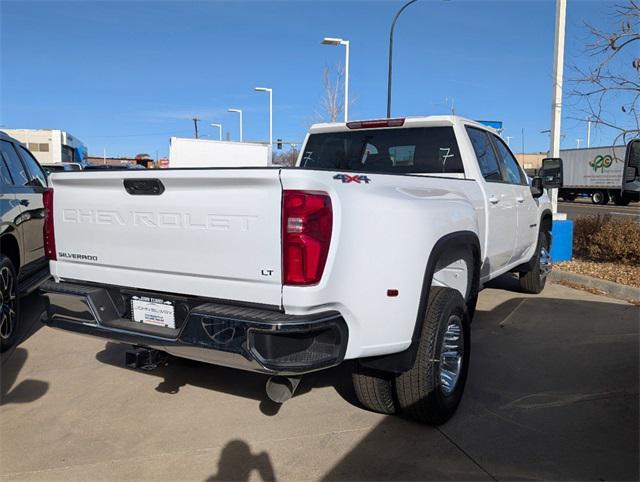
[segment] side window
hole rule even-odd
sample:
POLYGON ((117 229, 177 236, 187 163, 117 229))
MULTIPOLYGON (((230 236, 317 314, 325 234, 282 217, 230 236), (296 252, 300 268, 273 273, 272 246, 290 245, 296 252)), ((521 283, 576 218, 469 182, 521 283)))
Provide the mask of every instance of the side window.
POLYGON ((526 178, 522 173, 517 161, 507 146, 499 137, 492 135, 495 144, 498 152, 501 158, 504 176, 504 181, 505 181, 511 184, 516 184, 523 185, 527 184, 526 178))
POLYGON ((29 185, 36 186, 47 187, 46 176, 42 169, 31 153, 22 146, 18 146, 18 149, 29 171, 30 176, 30 180, 29 185))
POLYGON ((27 186, 29 183, 29 177, 25 168, 13 146, 9 141, 0 140, 0 153, 8 168, 13 186, 27 186))
POLYGON ((4 156, 0 156, 0 184, 7 186, 13 186, 13 180, 10 174, 9 169, 4 159, 4 156))
POLYGON ((467 127, 467 132, 471 141, 475 153, 484 179, 489 182, 502 182, 503 180, 499 165, 498 160, 487 133, 483 130, 471 127, 467 127))

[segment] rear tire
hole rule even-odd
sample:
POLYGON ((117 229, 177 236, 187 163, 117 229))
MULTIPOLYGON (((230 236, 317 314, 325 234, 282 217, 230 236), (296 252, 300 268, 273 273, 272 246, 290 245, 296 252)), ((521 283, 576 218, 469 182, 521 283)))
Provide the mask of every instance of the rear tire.
POLYGON ((577 197, 575 193, 566 193, 561 196, 564 201, 571 202, 575 201, 576 197, 577 197))
POLYGON ((17 278, 15 269, 12 262, 6 256, 0 256, 0 352, 4 352, 14 345, 17 339, 18 323, 19 318, 18 313, 17 284, 17 278))
POLYGON ((623 196, 619 194, 615 194, 614 196, 613 194, 613 200, 616 206, 626 206, 630 204, 631 200, 630 198, 623 196))
POLYGON ((605 191, 596 191, 592 193, 591 198, 593 204, 600 205, 604 205, 608 204, 609 200, 609 194, 605 191))
POLYGON ((519 278, 520 289, 525 293, 534 294, 538 294, 544 289, 548 272, 545 274, 545 268, 542 266, 541 259, 547 256, 550 263, 550 256, 549 252, 550 248, 550 237, 549 233, 545 231, 541 231, 539 234, 538 242, 536 250, 536 260, 533 269, 528 272, 520 273, 519 278))
POLYGON ((418 350, 413 367, 396 378, 395 388, 399 406, 406 415, 420 422, 432 425, 439 425, 445 422, 454 414, 462 398, 468 370, 470 343, 469 319, 464 299, 458 291, 447 288, 431 286, 427 308, 419 341, 418 350), (446 344, 446 351, 442 349, 446 344))
POLYGON ((392 376, 384 373, 373 370, 363 366, 356 360, 352 380, 356 395, 360 403, 367 409, 376 412, 386 414, 394 414, 396 411, 396 406, 393 395, 393 383, 392 376))

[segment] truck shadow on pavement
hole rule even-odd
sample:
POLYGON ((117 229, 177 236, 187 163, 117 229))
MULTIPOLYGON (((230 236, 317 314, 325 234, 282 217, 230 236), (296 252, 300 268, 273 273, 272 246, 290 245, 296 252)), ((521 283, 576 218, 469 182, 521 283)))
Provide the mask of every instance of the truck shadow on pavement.
MULTIPOLYGON (((161 393, 177 394, 183 386, 189 385, 230 394, 259 401, 259 408, 264 415, 272 416, 277 414, 281 406, 266 397, 265 386, 268 376, 258 373, 248 372, 181 358, 169 356, 167 365, 145 372, 151 376, 155 376, 161 379, 155 390, 161 393), (242 382, 237 382, 241 376, 242 382)), ((333 386, 340 395, 350 403, 357 403, 351 383, 351 362, 346 362, 337 367, 305 375, 296 391, 295 396, 307 393, 315 387, 333 386)), ((132 348, 123 344, 107 342, 103 351, 96 353, 96 359, 100 362, 125 369, 129 369, 124 366, 125 353, 132 348)))
MULTIPOLYGON (((421 425, 400 416, 385 417, 361 438, 331 467, 310 478, 326 480, 461 480, 522 479, 639 480, 639 423, 638 390, 639 378, 638 307, 625 303, 596 301, 588 295, 578 292, 570 298, 511 296, 496 292, 480 301, 472 327, 471 365, 465 394, 457 414, 443 426, 436 428, 421 425)), ((186 384, 259 400, 262 414, 275 415, 279 407, 266 401, 263 388, 267 376, 173 358, 168 365, 148 373, 161 379, 155 390, 175 395, 186 384)), ((209 480, 248 480, 255 469, 265 481, 277 473, 284 479, 299 478, 301 473, 283 463, 294 455, 253 454, 247 442, 232 438, 220 453, 217 470, 209 480)), ((350 364, 346 363, 333 369, 305 376, 296 395, 308 392, 315 387, 333 386, 347 402, 357 404, 350 385, 350 364)), ((101 362, 122 367, 127 346, 109 343, 96 357, 101 362)), ((326 445, 318 456, 334 460, 336 447, 344 446, 351 439, 345 439, 340 443, 326 445)), ((349 437, 348 433, 335 426, 334 438, 349 437)), ((304 458, 305 447, 300 446, 299 457, 304 458)))
POLYGON ((478 309, 472 327, 471 365, 464 397, 455 417, 441 427, 422 426, 401 417, 386 417, 376 426, 324 476, 322 480, 514 480, 518 479, 575 480, 639 480, 639 413, 638 396, 639 374, 638 308, 630 304, 534 297, 530 298, 516 297, 485 311, 478 309))

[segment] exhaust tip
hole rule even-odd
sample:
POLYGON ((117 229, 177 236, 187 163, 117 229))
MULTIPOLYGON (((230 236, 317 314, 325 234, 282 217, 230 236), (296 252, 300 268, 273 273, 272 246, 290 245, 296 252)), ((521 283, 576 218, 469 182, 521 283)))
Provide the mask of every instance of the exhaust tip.
POLYGON ((267 380, 266 387, 266 392, 269 399, 276 403, 281 404, 291 399, 300 381, 300 378, 292 378, 280 376, 272 376, 267 380))

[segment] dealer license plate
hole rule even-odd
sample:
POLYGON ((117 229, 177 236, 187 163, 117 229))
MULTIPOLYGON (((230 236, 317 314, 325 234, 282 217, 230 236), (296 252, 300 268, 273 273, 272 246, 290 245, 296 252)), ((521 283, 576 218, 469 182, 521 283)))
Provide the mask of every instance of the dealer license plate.
POLYGON ((131 298, 132 316, 133 322, 138 322, 171 328, 175 328, 175 315, 173 302, 164 300, 140 296, 134 296, 131 298))

